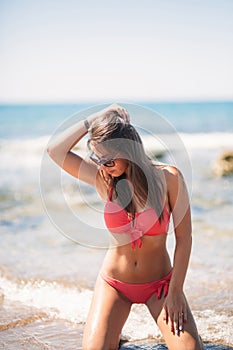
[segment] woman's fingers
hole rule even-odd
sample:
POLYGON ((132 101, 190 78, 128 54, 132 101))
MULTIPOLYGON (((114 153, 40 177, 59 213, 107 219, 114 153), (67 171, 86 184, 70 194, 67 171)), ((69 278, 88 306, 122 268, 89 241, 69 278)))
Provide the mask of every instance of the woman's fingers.
POLYGON ((184 316, 183 312, 179 314, 179 324, 178 329, 179 331, 183 331, 183 323, 184 321, 183 314, 184 316))
POLYGON ((167 323, 168 323, 168 314, 165 306, 163 309, 163 316, 162 316, 164 321, 167 323))
POLYGON ((123 119, 127 122, 130 123, 130 117, 128 111, 123 107, 117 104, 112 104, 109 108, 110 112, 112 110, 117 112, 121 117, 123 119))
POLYGON ((186 323, 188 318, 187 310, 186 303, 183 309, 183 322, 186 323))
POLYGON ((125 108, 121 107, 119 107, 117 111, 122 118, 127 122, 129 123, 130 121, 129 113, 128 112, 125 108))
POLYGON ((171 331, 174 335, 176 331, 176 325, 175 318, 173 314, 170 315, 171 327, 171 331))
POLYGON ((164 307, 163 312, 163 320, 166 321, 167 325, 169 323, 171 328, 171 332, 174 334, 179 335, 181 331, 182 333, 184 330, 184 325, 187 321, 187 317, 186 310, 176 313, 168 313, 166 309, 164 307))
POLYGON ((163 319, 169 326, 171 331, 175 336, 175 334, 179 336, 181 332, 185 331, 184 330, 184 326, 187 321, 187 306, 185 300, 185 298, 181 298, 181 300, 172 299, 170 300, 167 298, 163 306, 163 319))
POLYGON ((175 325, 175 332, 178 336, 179 334, 179 333, 184 331, 184 325, 187 321, 187 313, 185 309, 184 311, 180 312, 176 318, 175 325))

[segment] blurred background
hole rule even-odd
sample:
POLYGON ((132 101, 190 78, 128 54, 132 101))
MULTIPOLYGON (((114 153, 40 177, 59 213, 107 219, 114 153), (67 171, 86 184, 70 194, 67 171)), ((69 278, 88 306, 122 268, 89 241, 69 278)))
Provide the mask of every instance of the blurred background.
POLYGON ((232 100, 232 64, 233 60, 232 29, 232 10, 233 5, 231 0, 179 1, 159 1, 147 0, 143 2, 130 0, 117 2, 113 0, 102 0, 97 4, 94 0, 80 1, 71 0, 45 1, 12 0, 8 1, 0 0, 1 32, 0 99, 1 103, 50 103, 96 101, 105 102, 115 100, 139 101, 210 100, 232 100))
MULTIPOLYGON (((54 180, 56 169, 46 158, 45 149, 50 138, 59 128, 81 119, 91 111, 100 109, 103 104, 118 102, 130 109, 132 122, 148 131, 156 141, 143 135, 149 151, 161 156, 160 160, 180 165, 190 189, 194 244, 185 289, 204 341, 232 345, 232 303, 233 221, 232 217, 233 189, 233 2, 229 0, 164 1, 152 0, 137 1, 91 0, 40 0, 0 0, 0 236, 0 282, 1 308, 0 325, 0 347, 9 349, 34 348, 71 349, 80 348, 82 328, 90 302, 94 283, 105 252, 97 243, 93 249, 88 233, 89 211, 80 199, 80 189, 93 210, 91 214, 92 220, 101 220, 93 214, 102 210, 101 205, 93 190, 62 173, 62 197, 54 180), (181 147, 177 150, 177 145, 167 144, 161 153, 162 135, 174 134, 181 147), (69 209, 84 220, 71 224, 63 211, 67 203, 69 209), (75 244, 70 238, 69 232, 75 228, 77 235, 75 244), (64 225, 61 230, 52 213, 57 215, 64 225), (49 209, 43 201, 41 194, 49 201, 49 209)), ((145 322, 145 306, 136 306, 123 331, 124 338, 134 341, 149 338, 162 339, 149 316, 145 322)), ((171 230, 168 239, 168 248, 172 255, 174 240, 171 230)))

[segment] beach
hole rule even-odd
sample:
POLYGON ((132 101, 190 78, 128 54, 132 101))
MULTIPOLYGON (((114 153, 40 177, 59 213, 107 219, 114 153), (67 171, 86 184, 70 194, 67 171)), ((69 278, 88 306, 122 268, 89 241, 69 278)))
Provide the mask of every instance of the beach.
MULTIPOLYGON (((103 206, 94 190, 57 170, 53 163, 47 157, 45 150, 51 135, 90 112, 92 105, 58 105, 56 106, 0 106, 0 119, 2 127, 0 134, 0 206, 1 210, 0 227, 1 234, 0 259, 0 349, 80 349, 83 328, 92 296, 94 284, 108 246, 108 234, 102 218, 103 206)), ((193 229, 193 247, 184 289, 206 349, 210 350, 225 350, 233 348, 233 296, 232 287, 233 245, 232 241, 233 225, 232 211, 233 199, 233 176, 218 177, 213 172, 213 165, 222 152, 233 149, 233 103, 211 103, 162 104, 148 103, 146 116, 142 122, 141 115, 145 107, 128 105, 132 112, 132 121, 138 127, 148 153, 160 155, 159 161, 176 164, 182 171, 190 192, 193 229)), ((166 349, 164 342, 145 305, 133 305, 130 315, 122 331, 122 338, 125 342, 120 349, 166 349)), ((172 258, 174 246, 174 235, 172 225, 168 233, 168 250, 172 258)), ((79 151, 85 153, 87 148, 83 145, 79 151)))

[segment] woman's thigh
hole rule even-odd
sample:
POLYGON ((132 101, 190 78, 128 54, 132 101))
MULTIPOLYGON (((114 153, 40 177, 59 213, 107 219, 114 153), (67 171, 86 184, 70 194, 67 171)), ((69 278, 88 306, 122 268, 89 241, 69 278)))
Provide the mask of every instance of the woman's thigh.
POLYGON ((121 331, 130 311, 131 303, 117 292, 114 288, 109 285, 99 276, 98 276, 92 301, 84 329, 83 342, 83 350, 103 350, 118 349, 121 331))
POLYGON ((203 350, 202 343, 198 334, 195 322, 188 304, 187 305, 187 321, 184 325, 184 330, 175 335, 171 330, 171 322, 166 323, 163 318, 164 314, 163 313, 164 296, 159 301, 156 295, 154 295, 147 301, 147 306, 152 316, 153 317, 162 333, 164 339, 169 350, 203 350))

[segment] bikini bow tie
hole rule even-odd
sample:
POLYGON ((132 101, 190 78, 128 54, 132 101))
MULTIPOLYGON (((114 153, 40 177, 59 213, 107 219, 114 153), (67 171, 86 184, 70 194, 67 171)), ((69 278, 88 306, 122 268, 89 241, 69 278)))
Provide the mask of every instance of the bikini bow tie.
POLYGON ((132 248, 135 249, 137 243, 138 248, 141 248, 142 244, 141 238, 143 235, 143 231, 132 226, 128 233, 130 234, 130 239, 132 248))

